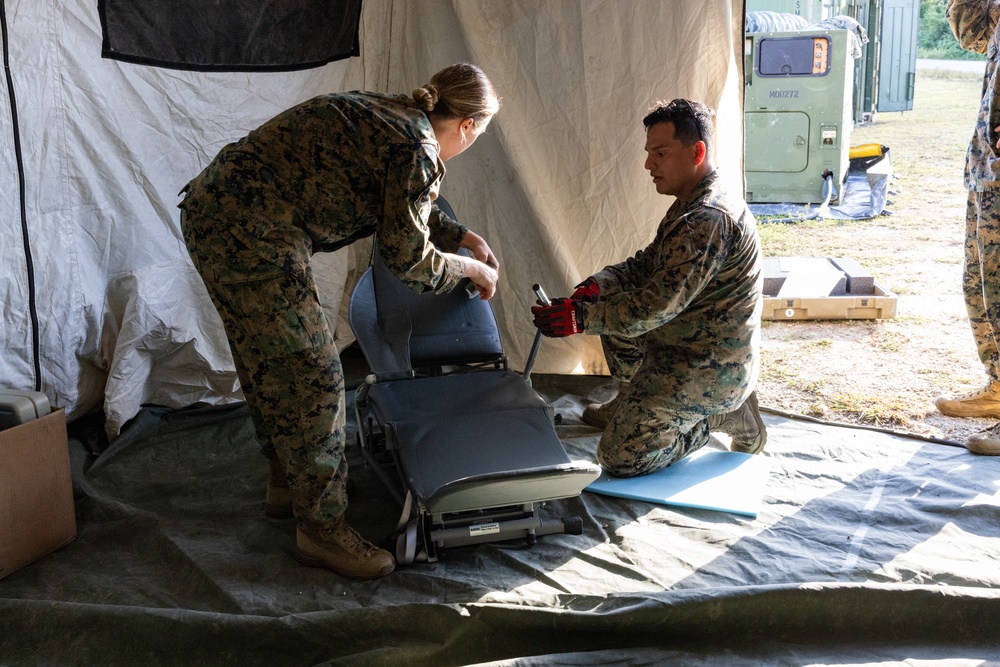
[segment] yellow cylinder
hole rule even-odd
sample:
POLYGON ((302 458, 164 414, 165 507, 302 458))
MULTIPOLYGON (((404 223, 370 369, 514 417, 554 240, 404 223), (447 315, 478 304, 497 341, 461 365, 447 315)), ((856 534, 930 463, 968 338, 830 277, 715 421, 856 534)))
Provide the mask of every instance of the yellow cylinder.
POLYGON ((869 143, 851 147, 849 153, 849 159, 852 159, 864 157, 874 157, 883 155, 883 145, 876 143, 869 143))

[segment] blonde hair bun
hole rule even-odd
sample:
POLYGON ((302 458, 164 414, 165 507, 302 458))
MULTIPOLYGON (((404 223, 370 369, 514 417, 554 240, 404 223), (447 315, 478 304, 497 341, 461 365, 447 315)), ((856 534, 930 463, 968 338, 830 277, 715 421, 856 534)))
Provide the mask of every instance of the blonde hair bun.
POLYGON ((484 126, 500 108, 500 99, 489 80, 480 68, 469 63, 457 63, 441 70, 432 76, 429 83, 411 93, 419 109, 439 117, 464 119, 471 118, 478 128, 484 126))
POLYGON ((432 84, 427 83, 422 87, 414 89, 411 94, 420 109, 426 112, 432 112, 437 105, 439 98, 439 93, 436 87, 432 84))

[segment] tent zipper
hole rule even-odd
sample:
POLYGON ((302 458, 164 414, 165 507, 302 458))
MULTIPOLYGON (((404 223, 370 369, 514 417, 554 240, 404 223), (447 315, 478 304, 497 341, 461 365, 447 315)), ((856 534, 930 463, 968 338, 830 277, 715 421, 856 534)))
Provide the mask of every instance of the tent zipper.
POLYGON ((14 86, 10 66, 8 30, 5 0, 0 0, 0 33, 3 43, 3 64, 11 110, 12 134, 18 175, 20 219, 28 284, 28 297, 32 331, 33 364, 35 377, 34 390, 41 391, 40 347, 33 264, 27 222, 25 198, 25 179, 14 86))

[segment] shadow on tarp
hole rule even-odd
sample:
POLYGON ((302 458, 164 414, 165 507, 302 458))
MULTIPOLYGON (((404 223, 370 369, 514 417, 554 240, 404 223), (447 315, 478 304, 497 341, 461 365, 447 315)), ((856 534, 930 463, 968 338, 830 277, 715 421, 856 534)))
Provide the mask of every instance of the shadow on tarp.
MULTIPOLYGON (((261 511, 266 473, 245 405, 175 411, 148 408, 97 458, 79 440, 70 443, 80 532, 78 541, 0 582, 0 664, 94 665, 690 665, 861 664, 879 660, 969 660, 972 665, 999 658, 995 619, 1000 617, 1000 593, 975 586, 880 582, 876 566, 912 548, 935 530, 914 507, 898 507, 900 529, 914 532, 880 543, 871 535, 848 569, 850 540, 834 525, 838 514, 865 511, 879 487, 884 498, 916 498, 932 514, 942 504, 939 521, 957 521, 965 530, 989 535, 997 517, 995 508, 963 509, 972 495, 995 493, 987 484, 950 476, 932 456, 898 482, 894 465, 864 472, 830 495, 815 499, 754 534, 738 539, 721 555, 665 590, 656 590, 656 574, 627 559, 607 563, 607 582, 592 574, 594 550, 618 539, 614 529, 658 510, 655 506, 592 495, 550 504, 549 511, 586 514, 583 536, 547 535, 531 548, 513 544, 450 550, 441 562, 403 568, 379 581, 357 582, 296 564, 292 555, 294 522, 267 518, 261 511), (826 535, 823 550, 811 548, 816 535, 826 535), (814 557, 831 549, 842 558, 814 557), (544 594, 529 594, 542 581, 544 594), (618 582, 634 578, 627 590, 618 582)), ((370 471, 359 465, 348 518, 373 540, 391 531, 399 512, 370 471)), ((768 418, 779 450, 799 447, 811 461, 805 473, 824 468, 826 447, 816 425, 797 433, 787 421, 768 418)), ((665 554, 672 551, 671 536, 681 534, 664 513, 646 528, 665 554)), ((757 524, 702 510, 699 531, 708 534, 712 522, 748 533, 757 524)), ((587 388, 560 378, 545 395, 586 394, 587 388)), ((773 504, 787 506, 784 489, 796 481, 775 479, 773 504)), ((873 532, 889 513, 869 509, 869 524, 873 532)))
MULTIPOLYGON (((937 585, 960 588, 990 587, 1000 584, 1000 565, 992 560, 996 553, 981 552, 981 567, 976 568, 976 554, 933 547, 921 552, 920 548, 941 536, 962 532, 990 541, 1000 537, 998 505, 988 500, 997 495, 1000 484, 1000 461, 982 458, 943 444, 925 444, 904 460, 883 459, 831 493, 813 499, 760 532, 736 541, 719 557, 702 566, 672 587, 676 590, 725 585, 786 585, 807 578, 862 584, 868 582, 895 584, 902 575, 916 584, 931 580, 937 585), (969 458, 978 459, 992 468, 992 474, 970 474, 969 458), (803 543, 809 544, 807 561, 792 569, 787 564, 806 557, 803 543)), ((868 434, 865 439, 878 447, 887 447, 892 438, 868 434)))

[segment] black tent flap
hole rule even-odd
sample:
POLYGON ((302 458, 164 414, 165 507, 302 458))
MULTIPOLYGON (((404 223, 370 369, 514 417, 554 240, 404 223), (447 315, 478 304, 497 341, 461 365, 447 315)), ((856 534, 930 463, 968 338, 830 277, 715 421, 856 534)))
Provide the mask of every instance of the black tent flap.
POLYGON ((361 0, 145 0, 141 2, 126 0, 100 0, 99 6, 103 35, 102 55, 107 58, 177 69, 229 71, 284 70, 305 69, 359 54, 359 27, 361 0))

